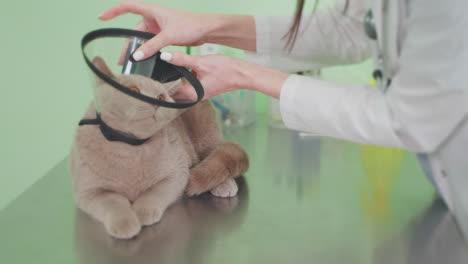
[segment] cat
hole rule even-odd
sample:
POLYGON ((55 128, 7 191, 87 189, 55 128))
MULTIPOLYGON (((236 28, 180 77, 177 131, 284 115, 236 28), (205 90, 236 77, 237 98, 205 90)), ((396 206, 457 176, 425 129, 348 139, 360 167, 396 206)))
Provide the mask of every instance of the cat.
MULTIPOLYGON (((222 141, 214 109, 207 99, 186 110, 174 109, 155 106, 138 100, 119 91, 98 78, 95 91, 97 99, 90 105, 83 119, 96 119, 96 108, 102 120, 110 127, 127 136, 139 139, 149 139, 144 144, 135 146, 123 142, 106 140, 98 125, 84 125, 77 128, 70 156, 70 167, 75 201, 81 210, 103 223, 108 234, 115 238, 128 239, 138 235, 142 227, 159 222, 165 210, 185 193, 189 197, 209 191, 215 196, 230 197, 236 195, 238 188, 234 179, 246 172, 249 166, 248 156, 240 146, 234 143, 222 141)), ((172 96, 180 85, 181 80, 163 84, 140 75, 122 75, 114 76, 101 57, 96 57, 93 61, 94 65, 109 76, 126 86, 145 95, 173 102, 172 96)))

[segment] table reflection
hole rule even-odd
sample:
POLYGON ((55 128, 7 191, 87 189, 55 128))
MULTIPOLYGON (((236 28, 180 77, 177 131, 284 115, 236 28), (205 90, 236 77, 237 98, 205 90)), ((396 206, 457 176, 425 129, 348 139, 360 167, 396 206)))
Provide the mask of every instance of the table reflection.
POLYGON ((136 238, 129 240, 120 240, 110 237, 105 231, 103 225, 77 209, 75 220, 75 252, 77 256, 78 263, 97 263, 101 264, 110 263, 205 263, 204 259, 209 255, 211 249, 217 242, 219 237, 228 236, 242 226, 248 207, 248 190, 246 180, 242 177, 237 180, 239 187, 238 195, 231 198, 220 198, 207 194, 191 199, 185 199, 181 200, 168 209, 160 223, 144 228, 136 238))

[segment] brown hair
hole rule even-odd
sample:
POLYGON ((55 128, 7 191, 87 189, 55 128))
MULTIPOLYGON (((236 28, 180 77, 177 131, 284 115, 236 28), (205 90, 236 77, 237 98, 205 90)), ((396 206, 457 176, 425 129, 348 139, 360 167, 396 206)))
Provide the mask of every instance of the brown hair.
MULTIPOLYGON (((301 21, 303 14, 304 7, 305 3, 305 0, 297 0, 295 13, 294 17, 293 22, 290 28, 283 38, 287 39, 285 47, 290 52, 294 46, 295 43, 298 35, 301 21)), ((349 0, 346 0, 345 5, 343 11, 344 15, 347 11, 349 4, 349 0)), ((313 13, 316 9, 319 2, 319 0, 315 0, 313 8, 313 13)))

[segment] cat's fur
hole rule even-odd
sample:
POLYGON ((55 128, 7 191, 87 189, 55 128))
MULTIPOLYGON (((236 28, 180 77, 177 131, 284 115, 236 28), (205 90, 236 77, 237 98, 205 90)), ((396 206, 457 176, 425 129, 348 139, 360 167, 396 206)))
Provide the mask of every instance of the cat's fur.
MULTIPOLYGON (((214 109, 208 101, 204 101, 187 110, 159 108, 137 100, 116 90, 98 79, 96 93, 98 99, 101 118, 111 127, 140 139, 150 138, 144 145, 135 146, 120 142, 107 141, 97 125, 78 126, 70 157, 70 167, 73 183, 75 198, 79 208, 103 223, 110 235, 119 238, 131 238, 138 234, 143 226, 157 223, 161 218, 166 208, 176 201, 185 191, 190 197, 210 190, 213 195, 225 197, 236 195, 237 187, 234 178, 244 173, 248 167, 248 157, 241 147, 233 143, 222 141, 216 121, 214 109)), ((113 76, 103 60, 97 57, 93 62, 102 71, 129 87, 138 87, 143 94, 154 97, 163 94, 168 101, 172 100, 170 96, 177 90, 179 82, 161 84, 149 78, 135 75, 127 75, 113 76)), ((83 118, 92 119, 96 117, 94 102, 83 118)))

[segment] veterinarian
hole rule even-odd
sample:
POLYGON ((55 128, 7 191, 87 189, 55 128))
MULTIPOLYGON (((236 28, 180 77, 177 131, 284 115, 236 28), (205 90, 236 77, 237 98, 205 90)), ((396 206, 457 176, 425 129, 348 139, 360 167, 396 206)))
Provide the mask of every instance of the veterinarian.
MULTIPOLYGON (((465 81, 468 74, 468 16, 464 15, 468 7, 468 0, 347 0, 329 9, 319 9, 308 15, 303 12, 304 0, 298 0, 295 17, 226 15, 195 13, 173 9, 161 5, 127 1, 111 8, 101 15, 99 19, 108 20, 126 13, 140 14, 143 19, 136 29, 158 34, 133 54, 135 60, 142 60, 168 45, 190 46, 212 43, 243 49, 249 52, 247 61, 219 55, 203 56, 192 56, 177 52, 164 52, 160 57, 171 63, 193 69, 206 89, 206 98, 236 89, 251 89, 279 99, 282 117, 287 127, 366 144, 403 148, 416 152, 427 175, 457 219, 464 232, 468 234, 468 140, 468 86, 465 81), (345 85, 287 73, 322 67, 360 62, 373 57, 375 70, 373 74, 379 87, 361 85, 345 85)), ((183 86, 178 97, 192 98, 191 90, 183 86)))

